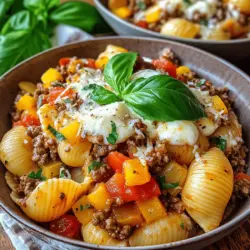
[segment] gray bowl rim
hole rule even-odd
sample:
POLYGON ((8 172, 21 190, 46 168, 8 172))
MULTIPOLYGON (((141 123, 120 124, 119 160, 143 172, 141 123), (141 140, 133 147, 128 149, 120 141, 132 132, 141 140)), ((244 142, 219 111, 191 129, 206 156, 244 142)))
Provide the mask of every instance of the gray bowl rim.
MULTIPOLYGON (((4 211, 21 224, 25 227, 27 227, 36 232, 54 240, 77 247, 86 247, 89 249, 108 249, 112 250, 125 249, 148 250, 169 249, 173 249, 181 246, 186 247, 195 243, 197 244, 200 242, 215 238, 218 234, 223 233, 226 235, 236 229, 242 223, 250 217, 250 209, 245 211, 241 214, 215 229, 207 233, 183 240, 175 242, 157 245, 147 246, 129 247, 111 246, 107 246, 92 244, 87 243, 83 241, 70 239, 56 234, 46 229, 27 218, 25 218, 15 213, 15 212, 10 206, 6 205, 0 197, 0 206, 4 211)), ((184 47, 188 50, 192 50, 196 53, 201 53, 226 65, 238 74, 242 75, 250 85, 250 77, 245 73, 234 65, 223 59, 205 51, 196 48, 192 46, 172 41, 159 39, 155 38, 146 38, 123 36, 125 37, 119 37, 120 39, 131 40, 142 40, 156 42, 165 42, 166 45, 171 44, 184 47)), ((38 57, 42 57, 43 55, 51 53, 53 51, 59 50, 59 51, 63 48, 67 48, 74 47, 83 43, 88 43, 94 40, 88 40, 72 43, 66 45, 53 48, 40 53, 20 63, 11 69, 3 75, 0 79, 4 79, 7 75, 16 70, 24 63, 29 62, 38 57)), ((116 36, 112 36, 110 37, 106 37, 96 38, 94 41, 99 41, 112 40, 116 41, 118 37, 116 36)))
POLYGON ((99 12, 102 14, 101 12, 105 12, 105 14, 114 19, 121 24, 124 25, 128 28, 136 30, 136 31, 145 33, 148 37, 152 36, 163 39, 168 39, 178 41, 183 43, 187 42, 192 43, 195 45, 201 44, 206 45, 204 44, 215 45, 213 44, 220 45, 238 44, 245 43, 250 43, 250 38, 231 39, 227 40, 204 40, 198 39, 182 38, 174 36, 167 35, 163 35, 158 32, 155 32, 150 30, 144 29, 129 22, 120 18, 111 12, 101 1, 102 0, 94 0, 95 5, 102 10, 99 12))

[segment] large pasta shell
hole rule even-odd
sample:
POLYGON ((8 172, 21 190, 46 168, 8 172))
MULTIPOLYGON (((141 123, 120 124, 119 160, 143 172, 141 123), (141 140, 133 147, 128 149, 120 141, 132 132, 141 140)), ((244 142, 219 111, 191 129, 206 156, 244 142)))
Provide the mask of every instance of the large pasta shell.
POLYGON ((165 217, 137 229, 134 232, 129 239, 129 246, 142 246, 155 245, 178 241, 188 238, 190 232, 192 228, 192 224, 190 218, 184 214, 171 213, 165 217))
POLYGON ((4 164, 8 171, 15 175, 20 176, 28 174, 29 172, 37 169, 37 167, 32 161, 32 155, 33 149, 32 140, 26 133, 26 128, 22 126, 16 126, 7 132, 4 136, 0 145, 0 158, 3 164, 4 164))
POLYGON ((79 167, 83 166, 89 155, 90 150, 92 146, 92 144, 86 140, 74 145, 72 145, 65 141, 60 142, 58 146, 58 153, 60 158, 62 162, 69 166, 74 167, 79 167))
POLYGON ((197 147, 198 146, 197 150, 194 149, 194 146, 186 145, 172 145, 168 144, 167 146, 167 150, 170 157, 175 160, 180 164, 189 166, 195 156, 195 152, 201 153, 207 150, 209 146, 209 143, 207 137, 200 133, 198 140, 196 143, 197 147))
POLYGON ((229 0, 229 2, 236 6, 241 12, 245 13, 250 15, 250 1, 248 0, 229 0))
POLYGON ((226 150, 227 152, 231 150, 237 143, 239 141, 241 141, 242 137, 242 127, 239 123, 237 118, 234 112, 230 110, 229 115, 229 120, 231 124, 228 126, 222 126, 217 129, 212 135, 212 137, 217 137, 221 136, 223 138, 227 140, 227 146, 226 150))
POLYGON ((224 211, 232 193, 233 187, 233 170, 228 160, 220 149, 216 148, 212 148, 199 159, 194 161, 189 168, 188 175, 182 191, 182 199, 185 204, 188 213, 205 232, 210 231, 218 227, 222 219, 224 211))
POLYGON ((97 226, 94 226, 91 222, 86 225, 87 226, 82 226, 82 232, 83 240, 88 243, 93 244, 109 246, 127 246, 127 242, 125 241, 120 241, 115 239, 110 236, 109 235, 107 231, 97 226))
POLYGON ((19 204, 21 208, 27 216, 36 221, 41 222, 48 222, 53 220, 59 217, 68 211, 82 194, 86 193, 90 189, 91 183, 91 179, 86 179, 81 185, 69 179, 59 179, 53 178, 39 184, 26 201, 19 204))
POLYGON ((182 18, 175 18, 168 21, 162 26, 160 33, 164 35, 177 36, 177 37, 190 38, 194 38, 198 34, 200 30, 200 26, 197 24, 195 24, 182 18))
POLYGON ((6 171, 5 175, 5 179, 7 184, 12 191, 15 191, 18 186, 18 182, 17 181, 12 174, 8 171, 6 171))

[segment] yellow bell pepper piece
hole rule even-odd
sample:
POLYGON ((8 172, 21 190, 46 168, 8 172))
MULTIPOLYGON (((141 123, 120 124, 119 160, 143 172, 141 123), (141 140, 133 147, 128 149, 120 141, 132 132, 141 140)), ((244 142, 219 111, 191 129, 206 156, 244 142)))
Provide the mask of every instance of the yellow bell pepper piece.
POLYGON ((133 159, 129 160, 126 160, 123 164, 123 169, 127 186, 143 185, 144 184, 150 181, 151 177, 151 176, 148 170, 148 167, 143 165, 139 159, 133 159))
POLYGON ((176 196, 181 190, 184 185, 188 171, 186 166, 182 166, 176 162, 174 161, 170 161, 163 170, 161 174, 164 176, 165 176, 165 180, 167 184, 170 183, 178 183, 178 186, 175 188, 170 188, 166 190, 171 194, 171 195, 176 196))
POLYGON ((99 183, 94 189, 88 196, 88 201, 89 199, 90 204, 98 210, 103 210, 110 207, 110 205, 109 201, 111 198, 108 192, 104 183, 99 183))
POLYGON ((105 56, 98 58, 95 62, 95 64, 96 68, 101 69, 103 69, 108 62, 109 60, 110 59, 106 56, 105 56))
POLYGON ((212 105, 214 109, 220 112, 221 111, 223 111, 223 114, 228 114, 228 110, 224 103, 219 96, 215 95, 217 96, 212 96, 212 105))
POLYGON ((80 123, 76 120, 74 120, 67 125, 61 128, 60 131, 66 138, 71 144, 75 144, 79 143, 81 137, 80 134, 80 123))
POLYGON ((62 166, 62 162, 54 162, 50 163, 46 165, 42 166, 42 175, 48 179, 49 179, 59 176, 60 170, 60 169, 62 166))
POLYGON ((137 204, 139 209, 147 223, 149 223, 165 216, 166 216, 166 210, 158 198, 159 197, 154 197, 150 199, 143 201, 137 201, 137 204))
POLYGON ((156 6, 153 6, 149 8, 145 11, 145 18, 147 23, 152 23, 156 22, 160 20, 161 8, 160 10, 159 6, 155 5, 156 6))
POLYGON ((18 85, 20 89, 24 91, 29 93, 30 94, 34 94, 34 93, 36 89, 36 85, 30 82, 26 81, 23 81, 18 84, 18 85))
POLYGON ((189 73, 191 70, 186 66, 181 66, 177 68, 176 71, 177 75, 182 75, 186 73, 189 73))
POLYGON ((140 225, 143 221, 141 214, 136 204, 129 203, 119 207, 115 207, 113 210, 114 215, 118 223, 125 225, 135 226, 136 225, 140 225))
POLYGON ((125 19, 129 17, 132 13, 130 9, 128 7, 124 6, 124 7, 117 8, 112 10, 113 13, 123 19, 125 19))
POLYGON ((119 53, 124 53, 128 52, 128 50, 122 47, 114 45, 109 44, 109 46, 108 44, 104 52, 105 54, 105 52, 109 54, 112 53, 110 54, 119 53))
POLYGON ((126 0, 108 0, 108 5, 109 9, 115 9, 126 6, 128 5, 128 1, 126 0))
POLYGON ((75 215, 82 225, 83 223, 84 227, 86 225, 91 221, 94 213, 94 210, 90 204, 90 203, 87 196, 86 195, 82 197, 73 205, 72 209, 75 215))
POLYGON ((42 76, 41 79, 44 84, 43 85, 44 88, 48 88, 50 87, 52 82, 57 81, 61 81, 61 82, 63 81, 63 77, 62 76, 56 69, 52 68, 48 69, 42 76))
POLYGON ((36 108, 36 102, 34 98, 34 97, 27 95, 23 95, 25 96, 22 96, 16 104, 16 108, 20 110, 31 110, 36 108))

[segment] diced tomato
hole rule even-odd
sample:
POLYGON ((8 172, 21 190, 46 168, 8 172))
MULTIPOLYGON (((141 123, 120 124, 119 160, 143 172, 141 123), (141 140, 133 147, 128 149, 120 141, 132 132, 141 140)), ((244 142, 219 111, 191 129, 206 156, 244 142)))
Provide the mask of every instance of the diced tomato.
POLYGON ((88 60, 87 58, 87 63, 84 64, 84 67, 87 67, 95 69, 96 68, 95 65, 95 60, 90 58, 88 60))
POLYGON ((156 59, 152 61, 152 64, 158 69, 160 69, 166 72, 171 76, 175 78, 176 78, 176 70, 177 68, 175 64, 168 60, 164 59, 156 59))
POLYGON ((61 87, 54 87, 51 91, 46 98, 46 101, 44 101, 53 105, 55 101, 58 97, 58 96, 62 94, 62 92, 65 91, 61 97, 66 97, 66 96, 71 99, 73 97, 74 93, 74 91, 70 88, 67 90, 66 91, 65 90, 65 88, 61 87))
POLYGON ((69 63, 71 59, 72 58, 61 58, 59 61, 59 65, 61 66, 65 66, 65 65, 69 64, 69 63))
POLYGON ((239 173, 235 176, 235 180, 245 179, 249 181, 250 181, 250 176, 244 173, 239 173))
POLYGON ((75 216, 67 214, 66 214, 51 222, 50 221, 49 230, 59 235, 64 236, 70 238, 76 238, 79 236, 80 232, 81 225, 80 223, 75 216))
POLYGON ((119 197, 125 202, 135 201, 138 200, 138 196, 135 187, 127 187, 125 184, 125 178, 121 173, 117 173, 113 175, 106 184, 106 187, 109 193, 112 198, 117 198, 119 197))
POLYGON ((147 29, 148 27, 148 23, 145 21, 139 21, 135 24, 138 26, 142 28, 147 29))
POLYGON ((20 121, 22 125, 26 127, 31 126, 40 126, 40 120, 36 117, 32 115, 26 114, 25 114, 21 116, 21 121, 20 121))
POLYGON ((122 173, 123 167, 124 160, 125 161, 131 159, 122 154, 116 151, 115 152, 111 152, 107 157, 107 164, 115 171, 119 173, 122 173))
POLYGON ((137 199, 140 200, 146 200, 151 198, 155 196, 159 196, 161 193, 159 186, 153 177, 151 177, 151 179, 148 183, 138 186, 136 186, 137 193, 139 198, 137 199))

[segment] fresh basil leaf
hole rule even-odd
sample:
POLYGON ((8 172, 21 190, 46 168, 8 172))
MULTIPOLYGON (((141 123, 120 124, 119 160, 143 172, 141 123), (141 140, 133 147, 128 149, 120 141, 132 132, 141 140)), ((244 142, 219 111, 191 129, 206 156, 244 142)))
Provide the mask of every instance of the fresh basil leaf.
POLYGON ((17 12, 25 9, 23 1, 18 0, 14 0, 14 2, 11 8, 10 13, 10 14, 14 14, 17 13, 17 12))
POLYGON ((107 83, 116 91, 118 95, 121 94, 123 90, 129 82, 129 80, 132 74, 135 63, 137 58, 137 54, 132 52, 127 52, 129 53, 123 53, 113 56, 106 66, 104 70, 104 77, 107 83))
POLYGON ((65 24, 80 28, 90 33, 102 33, 109 32, 111 31, 94 6, 91 5, 87 3, 74 1, 69 1, 71 2, 66 2, 62 4, 57 8, 53 11, 51 13, 49 17, 52 21, 58 24, 65 24))
POLYGON ((99 168, 103 165, 102 163, 97 161, 93 161, 89 167, 88 168, 88 173, 89 173, 93 170, 95 170, 99 168))
POLYGON ((56 137, 58 141, 61 141, 66 140, 66 137, 55 129, 50 125, 49 124, 48 129, 55 137, 56 137))
POLYGON ((45 33, 38 29, 34 29, 32 32, 21 30, 23 31, 17 31, 11 32, 5 35, 0 35, 0 75, 1 75, 14 66, 24 60, 51 47, 51 44, 48 37, 45 33))
POLYGON ((90 96, 91 99, 97 103, 101 105, 103 105, 113 103, 119 101, 121 101, 121 99, 112 92, 108 90, 101 86, 94 84, 90 84, 93 85, 94 85, 94 87, 90 87, 88 88, 92 88, 92 92, 90 96))
POLYGON ((158 175, 157 180, 161 189, 166 190, 164 189, 175 188, 179 186, 179 182, 173 183, 166 183, 165 176, 159 176, 158 175))
POLYGON ((183 221, 181 221, 180 226, 184 231, 185 227, 185 226, 183 221))
POLYGON ((21 30, 30 31, 34 28, 37 22, 37 20, 35 16, 31 12, 27 10, 23 10, 11 16, 2 29, 1 34, 4 35, 10 32, 15 31, 21 30))
POLYGON ((80 204, 80 211, 83 211, 88 209, 92 207, 91 204, 88 204, 84 205, 80 204))
POLYGON ((49 10, 53 8, 58 6, 60 4, 60 0, 24 0, 24 6, 28 9, 36 13, 41 11, 42 9, 49 10))
POLYGON ((199 82, 195 85, 198 87, 200 87, 206 83, 206 79, 201 79, 200 82, 199 82))
POLYGON ((178 120, 196 120, 202 117, 207 116, 203 108, 190 89, 181 82, 169 76, 165 75, 156 75, 145 79, 140 78, 130 83, 125 89, 123 93, 123 98, 125 101, 134 111, 145 119, 152 120, 168 122, 178 120))
POLYGON ((189 0, 183 0, 183 2, 187 5, 191 5, 193 3, 189 0))
POLYGON ((40 168, 36 173, 33 171, 27 176, 32 179, 37 179, 43 181, 47 180, 46 179, 46 177, 42 176, 42 168, 40 168))
POLYGON ((0 20, 4 17, 11 7, 13 5, 14 1, 15 0, 0 0, 0 20))
POLYGON ((146 10, 147 6, 146 5, 143 1, 139 1, 137 4, 137 7, 141 10, 146 10))
POLYGON ((220 137, 212 137, 210 140, 211 143, 214 144, 223 151, 227 148, 227 140, 219 136, 220 137))
POLYGON ((114 145, 115 144, 117 140, 119 135, 118 134, 116 129, 116 125, 112 120, 111 122, 111 126, 112 130, 108 137, 107 136, 107 140, 110 144, 114 145))

